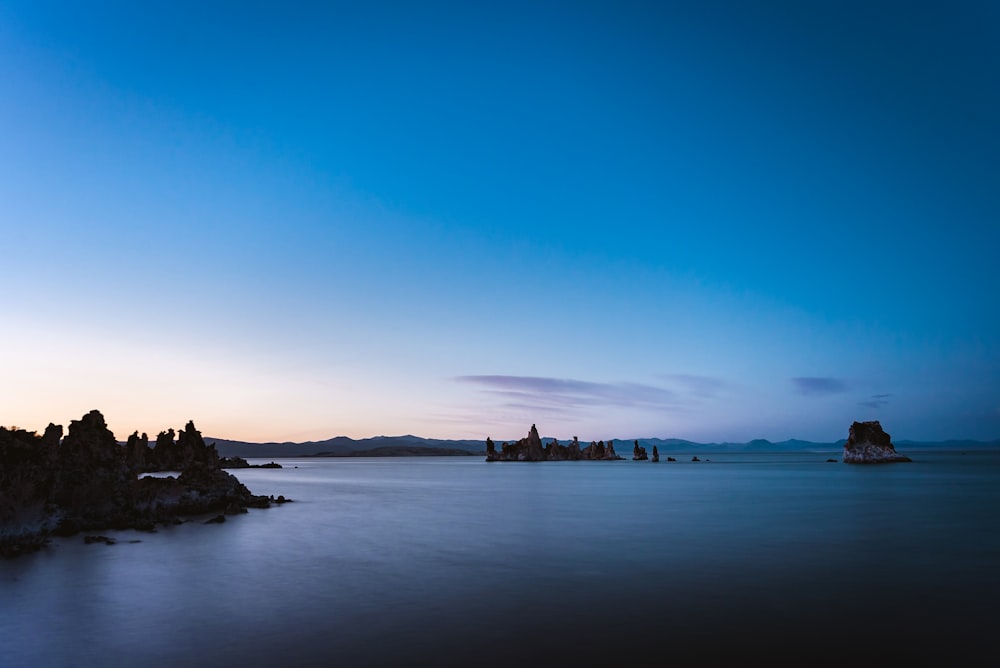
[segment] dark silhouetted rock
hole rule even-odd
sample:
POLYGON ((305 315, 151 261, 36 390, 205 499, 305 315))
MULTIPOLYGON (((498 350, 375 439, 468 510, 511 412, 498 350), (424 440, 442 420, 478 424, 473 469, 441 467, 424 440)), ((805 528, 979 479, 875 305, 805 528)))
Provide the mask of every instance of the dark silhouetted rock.
POLYGON ((648 455, 645 447, 639 446, 638 441, 635 439, 634 443, 632 460, 635 461, 644 460, 648 460, 648 455))
POLYGON ((271 497, 254 495, 232 475, 221 469, 216 447, 207 445, 190 421, 175 442, 173 429, 159 434, 155 448, 148 448, 148 436, 133 433, 123 447, 116 439, 97 410, 71 422, 66 436, 62 439, 62 428, 50 424, 42 437, 24 430, 0 428, 0 555, 13 556, 45 546, 50 535, 69 536, 79 533, 115 529, 155 530, 155 525, 179 523, 181 517, 216 512, 245 512, 248 507, 263 508, 271 506, 271 497), (140 472, 155 470, 160 460, 181 468, 179 477, 137 477, 140 472))
POLYGON ((111 528, 128 528, 132 503, 132 493, 136 478, 126 460, 124 451, 106 425, 102 414, 94 409, 79 420, 71 421, 67 434, 60 444, 56 473, 56 482, 50 499, 59 508, 58 535, 71 535, 83 531, 111 528))
POLYGON ((182 467, 180 463, 180 458, 175 441, 175 433, 173 429, 160 432, 157 436, 153 450, 151 461, 151 470, 158 471, 179 471, 182 467))
POLYGON ((654 445, 653 448, 651 461, 654 462, 659 462, 659 455, 658 450, 656 445, 654 445))
POLYGON ((612 442, 605 446, 603 442, 593 443, 581 451, 577 436, 569 446, 559 444, 556 439, 543 447, 535 425, 532 425, 527 436, 513 443, 502 442, 499 452, 489 437, 486 443, 486 461, 565 461, 623 459, 615 454, 612 442))
POLYGON ((226 457, 220 458, 220 466, 223 468, 249 468, 251 466, 247 460, 238 456, 232 456, 230 457, 226 457))
POLYGON ((844 446, 842 460, 846 463, 876 463, 911 462, 910 458, 897 453, 891 441, 890 435, 883 430, 879 421, 856 422, 856 421, 850 426, 848 439, 844 446))
POLYGON ((571 460, 578 460, 582 457, 582 453, 578 438, 579 437, 574 436, 572 443, 567 447, 568 453, 568 458, 571 460))
POLYGON ((50 425, 43 436, 21 429, 0 427, 0 554, 7 556, 33 551, 43 546, 47 541, 46 534, 54 528, 59 518, 50 500, 57 480, 55 464, 58 460, 58 447, 63 428, 50 425))
POLYGON ((148 471, 152 463, 151 450, 149 446, 149 438, 145 432, 140 437, 136 431, 128 439, 125 448, 125 452, 126 462, 134 472, 138 473, 148 471))

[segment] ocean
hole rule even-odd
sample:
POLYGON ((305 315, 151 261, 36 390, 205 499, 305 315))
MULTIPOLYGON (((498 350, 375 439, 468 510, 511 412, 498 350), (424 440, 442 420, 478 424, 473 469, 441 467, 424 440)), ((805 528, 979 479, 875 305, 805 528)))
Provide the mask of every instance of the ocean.
POLYGON ((676 462, 492 462, 472 457, 312 458, 277 460, 284 468, 232 470, 253 493, 288 496, 294 502, 227 518, 223 524, 205 524, 202 518, 151 532, 104 532, 116 544, 86 544, 81 536, 56 539, 42 552, 0 562, 0 662, 4 667, 213 666, 464 666, 819 665, 880 661, 918 665, 993 665, 1000 643, 1000 452, 900 451, 914 462, 879 465, 841 464, 838 452, 718 454, 669 453, 676 462))

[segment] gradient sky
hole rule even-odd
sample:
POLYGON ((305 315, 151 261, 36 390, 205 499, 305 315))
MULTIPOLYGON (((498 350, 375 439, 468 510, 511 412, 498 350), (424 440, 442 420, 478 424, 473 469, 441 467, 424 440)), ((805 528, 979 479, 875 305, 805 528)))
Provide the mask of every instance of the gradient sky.
POLYGON ((544 436, 587 440, 646 437, 723 441, 845 438, 853 420, 879 419, 894 439, 1000 438, 1000 3, 831 1, 689 2, 60 2, 4 0, 0 5, 0 290, 0 424, 41 430, 99 408, 118 437, 194 423, 205 435, 258 442, 410 434, 443 438, 519 439, 534 422, 544 436))

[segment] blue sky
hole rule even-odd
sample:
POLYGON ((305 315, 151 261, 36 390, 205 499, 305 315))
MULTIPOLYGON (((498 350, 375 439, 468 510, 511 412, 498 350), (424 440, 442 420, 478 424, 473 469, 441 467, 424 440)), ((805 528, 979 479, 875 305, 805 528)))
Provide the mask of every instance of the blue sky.
POLYGON ((719 441, 845 438, 853 420, 879 419, 894 439, 1000 438, 1000 271, 1000 6, 989 2, 707 2, 362 3, 4 2, 0 7, 0 293, 6 306, 0 334, 0 424, 42 429, 99 408, 118 437, 194 423, 207 436, 255 441, 407 434, 447 438, 518 439, 534 422, 546 437, 591 439, 656 437, 719 441))

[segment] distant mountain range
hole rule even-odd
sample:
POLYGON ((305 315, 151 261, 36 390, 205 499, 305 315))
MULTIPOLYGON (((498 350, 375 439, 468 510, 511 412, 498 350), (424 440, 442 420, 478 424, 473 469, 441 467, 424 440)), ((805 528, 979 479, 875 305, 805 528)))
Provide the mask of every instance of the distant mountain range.
MULTIPOLYGON (((205 437, 206 443, 215 443, 219 455, 224 457, 265 458, 376 456, 485 456, 485 440, 456 440, 424 438, 412 435, 402 435, 357 439, 341 436, 321 441, 256 443, 205 437)), ((671 453, 780 452, 838 452, 844 447, 845 439, 833 442, 815 442, 793 439, 777 442, 760 439, 743 442, 702 443, 680 439, 640 438, 636 439, 613 439, 617 454, 629 458, 635 441, 650 452, 655 445, 662 456, 671 453)), ((903 440, 893 442, 897 450, 904 453, 909 450, 1000 450, 1000 441, 951 440, 940 442, 923 442, 903 440)), ((552 437, 542 437, 543 444, 552 441, 552 437)))
POLYGON ((276 442, 256 443, 206 437, 206 443, 215 443, 219 455, 224 457, 237 456, 248 458, 284 458, 326 456, 356 456, 485 455, 485 440, 456 440, 430 439, 409 435, 399 436, 380 436, 363 439, 354 439, 342 436, 320 441, 294 442, 276 442))

